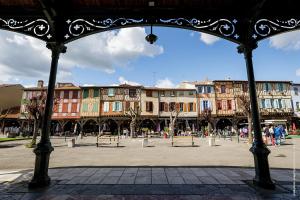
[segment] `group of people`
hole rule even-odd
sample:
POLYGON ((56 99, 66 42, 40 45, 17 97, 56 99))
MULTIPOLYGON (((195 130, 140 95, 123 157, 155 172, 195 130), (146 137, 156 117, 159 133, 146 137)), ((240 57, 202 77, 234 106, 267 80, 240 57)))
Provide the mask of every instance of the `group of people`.
POLYGON ((271 145, 279 146, 282 143, 280 142, 285 140, 286 133, 287 135, 285 127, 282 125, 275 125, 277 126, 269 125, 271 126, 266 126, 263 131, 263 137, 265 144, 267 144, 268 146, 269 142, 268 142, 269 140, 271 145))

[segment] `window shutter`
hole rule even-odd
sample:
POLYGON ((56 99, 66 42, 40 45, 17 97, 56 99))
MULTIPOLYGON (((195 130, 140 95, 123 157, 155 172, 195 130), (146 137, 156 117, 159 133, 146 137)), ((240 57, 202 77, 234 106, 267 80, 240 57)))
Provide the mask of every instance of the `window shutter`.
POLYGON ((202 100, 200 100, 200 110, 203 111, 204 109, 204 101, 202 100))
POLYGON ((176 103, 176 111, 179 111, 180 109, 180 104, 178 103, 176 103))
POLYGON ((167 112, 168 112, 168 103, 164 103, 164 111, 167 112))
POLYGON ((186 112, 187 112, 186 104, 184 102, 183 104, 183 111, 186 112))
POLYGON ((193 112, 196 112, 196 103, 193 103, 193 112))

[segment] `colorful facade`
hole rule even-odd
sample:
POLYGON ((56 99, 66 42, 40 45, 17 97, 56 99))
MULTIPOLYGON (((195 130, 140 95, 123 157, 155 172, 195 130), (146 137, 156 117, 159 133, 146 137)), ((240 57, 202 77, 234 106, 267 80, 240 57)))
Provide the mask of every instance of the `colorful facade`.
MULTIPOLYGON (((53 114, 52 119, 58 121, 72 121, 72 126, 78 123, 83 130, 86 124, 94 127, 93 130, 97 131, 113 124, 115 131, 129 126, 130 118, 128 115, 130 108, 136 111, 140 111, 140 118, 142 126, 150 127, 154 130, 158 131, 168 126, 170 119, 171 111, 175 109, 179 111, 178 118, 178 130, 185 130, 192 127, 196 130, 200 128, 206 110, 210 110, 214 127, 222 129, 227 126, 231 126, 247 119, 237 102, 237 98, 241 95, 248 96, 248 86, 247 81, 239 80, 216 80, 214 81, 205 81, 186 83, 184 85, 188 84, 188 88, 163 88, 136 86, 125 84, 117 86, 99 86, 77 87, 70 83, 58 83, 55 90, 56 102, 53 108, 53 114)), ((258 102, 262 121, 276 119, 289 121, 294 117, 299 117, 299 84, 293 84, 288 81, 257 81, 257 88, 258 102)), ((21 108, 21 119, 26 119, 25 106, 26 102, 31 98, 38 95, 42 92, 46 92, 46 89, 40 81, 37 87, 24 89, 21 108)))

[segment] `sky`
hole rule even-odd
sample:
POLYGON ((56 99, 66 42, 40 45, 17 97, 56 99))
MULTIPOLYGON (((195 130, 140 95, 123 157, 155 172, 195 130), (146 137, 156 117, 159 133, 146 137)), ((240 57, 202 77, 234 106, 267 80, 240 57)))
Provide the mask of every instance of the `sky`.
MULTIPOLYGON (((153 46, 146 42, 144 38, 150 32, 149 27, 134 27, 95 34, 67 44, 67 52, 60 57, 58 71, 57 82, 71 82, 77 85, 110 85, 127 83, 132 84, 140 84, 145 86, 168 87, 177 87, 180 82, 185 81, 218 80, 224 79, 241 80, 247 80, 245 63, 243 55, 237 53, 237 44, 210 35, 183 29, 162 27, 154 27, 153 32, 158 36, 158 40, 153 46)), ((19 83, 27 87, 35 86, 37 81, 41 79, 47 83, 50 68, 51 54, 44 42, 34 38, 11 32, 0 30, 0 83, 19 83)), ((295 31, 278 35, 260 42, 253 53, 254 71, 257 80, 286 80, 300 83, 300 31, 295 31)))

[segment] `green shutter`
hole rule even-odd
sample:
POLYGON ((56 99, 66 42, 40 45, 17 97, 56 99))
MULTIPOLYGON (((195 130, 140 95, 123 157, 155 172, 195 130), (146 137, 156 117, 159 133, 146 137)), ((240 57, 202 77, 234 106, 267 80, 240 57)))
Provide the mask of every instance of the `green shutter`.
POLYGON ((89 89, 84 89, 83 92, 83 98, 88 98, 89 91, 87 90, 89 89))
POLYGON ((98 103, 94 103, 93 106, 92 112, 98 112, 98 103))
POLYGON ((99 95, 99 89, 94 89, 94 97, 98 97, 99 95))
POLYGON ((84 112, 88 112, 88 104, 87 103, 83 103, 83 106, 82 111, 84 112))

